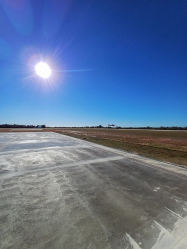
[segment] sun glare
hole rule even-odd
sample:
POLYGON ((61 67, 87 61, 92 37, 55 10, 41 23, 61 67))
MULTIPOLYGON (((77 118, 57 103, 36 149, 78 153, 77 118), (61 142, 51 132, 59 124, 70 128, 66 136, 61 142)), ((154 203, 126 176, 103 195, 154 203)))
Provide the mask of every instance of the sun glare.
POLYGON ((49 66, 47 66, 49 65, 43 62, 38 63, 35 67, 36 73, 41 77, 45 79, 49 78, 51 74, 51 70, 49 66))

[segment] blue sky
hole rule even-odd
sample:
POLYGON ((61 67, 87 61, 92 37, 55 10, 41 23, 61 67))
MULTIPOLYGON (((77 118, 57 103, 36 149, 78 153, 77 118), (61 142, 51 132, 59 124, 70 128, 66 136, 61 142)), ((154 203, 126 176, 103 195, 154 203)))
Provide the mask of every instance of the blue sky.
POLYGON ((186 30, 187 24, 187 1, 159 0, 104 0, 100 1, 94 0, 82 0, 78 1, 72 0, 0 0, 0 124, 45 124, 49 126, 68 126, 107 125, 111 123, 122 126, 187 126, 187 34, 186 30), (45 80, 36 75, 34 67, 40 61, 47 62, 53 71, 51 77, 45 80))

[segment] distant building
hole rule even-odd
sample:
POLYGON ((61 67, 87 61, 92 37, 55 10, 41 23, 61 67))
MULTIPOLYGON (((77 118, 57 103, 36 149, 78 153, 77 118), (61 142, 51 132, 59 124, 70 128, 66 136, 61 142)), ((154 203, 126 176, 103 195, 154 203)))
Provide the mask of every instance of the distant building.
POLYGON ((46 128, 46 125, 37 125, 37 128, 46 128))

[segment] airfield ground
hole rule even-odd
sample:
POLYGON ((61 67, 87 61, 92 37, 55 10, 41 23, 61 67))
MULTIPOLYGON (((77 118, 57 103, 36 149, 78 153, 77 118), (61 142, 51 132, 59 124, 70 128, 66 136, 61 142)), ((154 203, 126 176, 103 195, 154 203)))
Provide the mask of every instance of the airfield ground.
POLYGON ((32 132, 32 131, 39 132, 55 132, 66 135, 85 140, 106 146, 113 148, 119 149, 136 154, 150 158, 162 161, 180 165, 187 166, 187 131, 168 130, 167 131, 161 130, 149 130, 141 129, 143 130, 131 129, 103 129, 78 128, 59 128, 31 129, 24 129, 0 128, 0 132, 25 132, 23 131, 32 132))
POLYGON ((7 249, 71 249, 177 249, 187 249, 187 169, 142 157, 122 151, 51 132, 6 132, 0 134, 0 249, 7 249))
POLYGON ((121 149, 126 151, 155 159, 180 165, 187 166, 187 131, 171 131, 149 130, 138 130, 116 129, 72 129, 68 129, 54 130, 60 133, 82 139, 114 148, 121 149))

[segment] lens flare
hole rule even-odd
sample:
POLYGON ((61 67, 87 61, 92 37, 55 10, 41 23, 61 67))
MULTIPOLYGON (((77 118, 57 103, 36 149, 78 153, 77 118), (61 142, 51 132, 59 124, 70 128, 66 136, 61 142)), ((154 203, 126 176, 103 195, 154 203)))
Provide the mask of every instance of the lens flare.
POLYGON ((49 66, 47 66, 49 65, 43 62, 38 63, 35 67, 36 73, 41 77, 45 79, 49 78, 51 75, 51 70, 49 66))

